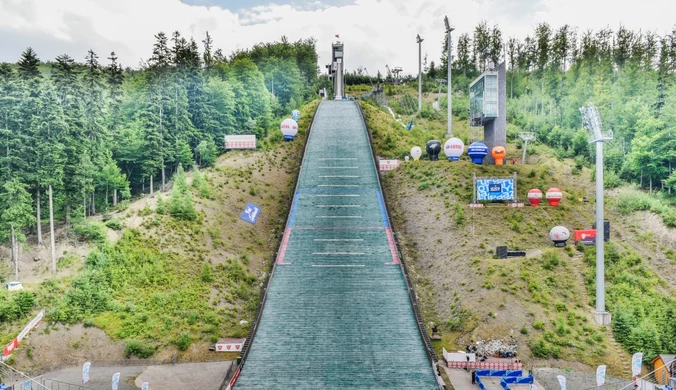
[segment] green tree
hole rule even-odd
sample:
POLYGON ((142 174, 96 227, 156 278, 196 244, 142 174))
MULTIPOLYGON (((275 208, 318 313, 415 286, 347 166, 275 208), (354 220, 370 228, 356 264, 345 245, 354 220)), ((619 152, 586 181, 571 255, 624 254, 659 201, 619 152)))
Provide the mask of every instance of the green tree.
POLYGON ((16 177, 4 183, 0 197, 0 204, 2 208, 0 215, 0 225, 2 229, 0 234, 6 238, 9 238, 11 246, 12 258, 15 264, 15 277, 18 281, 18 258, 19 242, 25 242, 26 238, 22 230, 35 222, 35 217, 32 213, 32 200, 30 195, 26 189, 26 185, 20 182, 16 177))

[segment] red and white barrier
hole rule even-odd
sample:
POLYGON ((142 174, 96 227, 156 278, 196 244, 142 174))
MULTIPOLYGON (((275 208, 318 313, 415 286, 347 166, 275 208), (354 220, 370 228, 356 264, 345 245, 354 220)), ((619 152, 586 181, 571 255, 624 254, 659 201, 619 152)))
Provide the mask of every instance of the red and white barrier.
POLYGON ((25 336, 39 323, 44 316, 44 310, 41 310, 36 317, 31 320, 24 328, 17 337, 12 340, 3 350, 3 357, 2 355, 3 360, 9 357, 14 349, 16 349, 25 336))
POLYGON ((381 171, 389 171, 394 169, 398 167, 401 163, 401 161, 396 159, 394 160, 384 160, 382 159, 378 161, 379 169, 381 171))
POLYGON ((256 149, 256 135, 225 135, 225 149, 256 149))

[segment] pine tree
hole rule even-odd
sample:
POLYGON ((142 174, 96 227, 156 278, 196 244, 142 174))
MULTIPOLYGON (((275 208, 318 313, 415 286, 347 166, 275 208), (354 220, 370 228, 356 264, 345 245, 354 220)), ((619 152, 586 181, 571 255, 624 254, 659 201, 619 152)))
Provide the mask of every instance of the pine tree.
POLYGON ((15 276, 18 281, 19 266, 18 265, 19 260, 18 256, 19 242, 25 242, 26 237, 23 233, 23 229, 35 223, 35 216, 32 215, 31 197, 26 189, 26 185, 22 183, 19 179, 14 178, 4 183, 0 197, 0 206, 3 210, 0 214, 0 234, 10 239, 11 245, 12 259, 15 264, 15 276))
POLYGON ((62 108, 59 103, 58 95, 51 83, 46 83, 40 100, 40 117, 34 117, 33 127, 37 130, 37 174, 39 184, 48 188, 49 205, 50 243, 52 266, 52 272, 56 273, 56 260, 54 218, 53 189, 61 187, 63 179, 63 171, 66 158, 64 152, 63 137, 66 133, 67 126, 62 108))
POLYGON ((4 182, 11 178, 13 170, 18 164, 16 160, 19 147, 18 131, 20 126, 20 122, 19 107, 21 98, 19 89, 18 78, 13 68, 7 63, 0 64, 0 177, 4 182))

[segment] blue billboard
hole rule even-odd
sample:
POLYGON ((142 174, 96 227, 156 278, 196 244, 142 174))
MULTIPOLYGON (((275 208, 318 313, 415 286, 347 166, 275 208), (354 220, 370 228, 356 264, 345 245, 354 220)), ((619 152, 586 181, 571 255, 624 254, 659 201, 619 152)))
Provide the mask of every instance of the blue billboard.
POLYGON ((514 179, 512 178, 505 178, 501 179, 476 179, 477 201, 494 201, 515 200, 514 179))
POLYGON ((241 219, 252 224, 255 224, 259 216, 261 208, 258 206, 252 203, 247 203, 246 207, 240 216, 240 220, 241 219))

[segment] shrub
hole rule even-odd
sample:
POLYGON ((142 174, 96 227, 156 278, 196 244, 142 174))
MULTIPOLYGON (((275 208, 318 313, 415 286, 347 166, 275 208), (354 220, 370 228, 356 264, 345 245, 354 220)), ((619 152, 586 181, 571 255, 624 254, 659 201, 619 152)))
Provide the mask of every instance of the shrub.
POLYGON ((544 323, 541 321, 535 321, 533 324, 533 328, 537 330, 543 330, 544 328, 544 323))
POLYGON ((201 273, 201 280, 206 283, 212 282, 213 280, 212 268, 211 267, 208 263, 205 263, 202 268, 201 273))
POLYGON ((107 228, 103 223, 99 222, 85 222, 74 226, 73 231, 78 237, 82 241, 89 241, 99 243, 104 243, 106 239, 107 233, 107 228))
POLYGON ((522 333, 520 334, 527 335, 528 333, 528 329, 526 327, 522 327, 520 331, 522 333))
POLYGON ((464 210, 460 204, 456 202, 455 209, 456 213, 455 215, 456 225, 460 225, 464 224, 465 219, 465 215, 464 210))
POLYGON ((113 218, 106 222, 106 226, 111 229, 116 230, 118 231, 123 229, 123 225, 122 221, 118 218, 113 218))
POLYGON ((125 348, 125 356, 128 358, 135 356, 142 359, 147 358, 153 355, 155 351, 154 347, 146 345, 139 341, 135 340, 129 340, 125 348))
POLYGON ((172 189, 171 198, 169 202, 169 214, 176 218, 186 220, 194 220, 197 216, 193 200, 186 183, 185 174, 181 165, 179 164, 178 170, 174 177, 174 184, 172 189))
POLYGON ((548 270, 552 270, 558 266, 560 262, 558 255, 555 251, 549 250, 551 251, 546 251, 543 255, 541 259, 541 264, 543 269, 548 270))
POLYGON ((162 196, 160 195, 158 198, 156 209, 156 213, 162 215, 166 213, 166 209, 165 202, 162 196))
POLYGON ((537 357, 544 358, 548 358, 550 355, 550 349, 548 345, 545 340, 541 339, 539 339, 539 340, 531 345, 531 350, 534 356, 537 357))
POLYGON ((176 343, 177 346, 180 351, 184 351, 188 349, 190 345, 191 341, 190 336, 188 333, 184 332, 179 337, 176 343))

